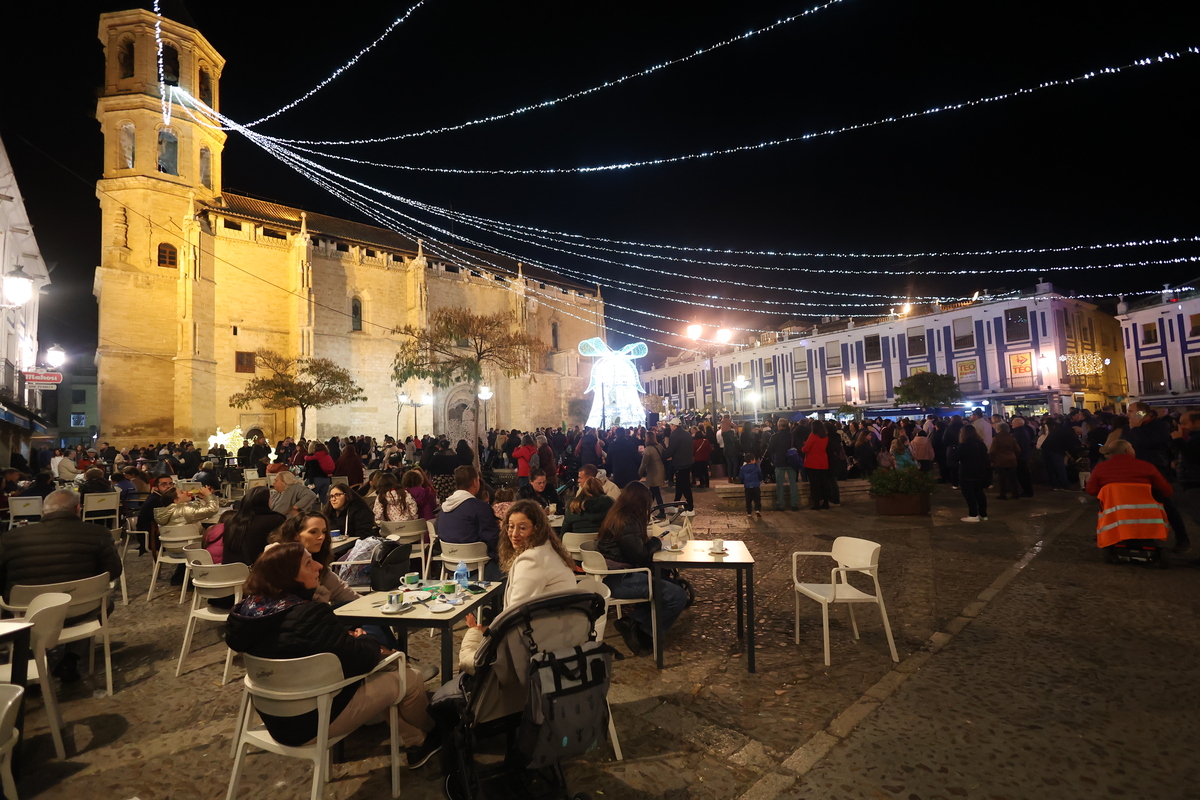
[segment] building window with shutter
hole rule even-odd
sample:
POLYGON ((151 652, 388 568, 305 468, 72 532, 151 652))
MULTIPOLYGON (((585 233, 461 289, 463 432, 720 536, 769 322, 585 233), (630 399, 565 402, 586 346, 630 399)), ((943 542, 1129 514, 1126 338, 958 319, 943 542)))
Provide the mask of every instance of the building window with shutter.
POLYGON ((158 246, 157 253, 157 265, 161 267, 174 268, 178 266, 178 250, 172 245, 163 243, 158 246))
POLYGON ((237 351, 235 359, 235 371, 238 373, 255 373, 256 369, 255 358, 255 352, 237 351))

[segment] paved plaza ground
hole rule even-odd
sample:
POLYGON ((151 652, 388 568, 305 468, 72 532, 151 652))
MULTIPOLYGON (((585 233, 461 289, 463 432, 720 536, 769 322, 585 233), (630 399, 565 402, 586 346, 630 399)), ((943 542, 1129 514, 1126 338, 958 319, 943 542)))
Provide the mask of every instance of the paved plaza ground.
MULTIPOLYGON (((732 573, 690 572, 699 599, 669 634, 664 671, 646 657, 617 661, 610 699, 626 760, 616 763, 607 748, 569 766, 573 788, 606 798, 896 798, 1200 798, 1200 769, 1191 752, 1200 734, 1200 682, 1196 678, 1200 571, 1179 559, 1172 570, 1103 564, 1094 546, 1093 501, 1079 493, 1044 491, 1034 500, 993 502, 990 522, 968 525, 959 493, 939 486, 931 517, 881 517, 863 500, 824 512, 768 512, 763 522, 716 510, 713 492, 697 494, 699 537, 744 539, 756 559, 757 674, 747 674, 744 643, 736 637, 732 573), (900 660, 892 663, 878 615, 866 606, 858 615, 862 640, 854 641, 844 608, 831 612, 832 667, 823 664, 819 606, 802 604, 802 644, 793 643, 792 551, 828 549, 839 534, 865 537, 883 544, 880 573, 900 660)), ((146 603, 150 558, 130 556, 129 579, 137 598, 114 614, 115 697, 93 696, 104 684, 102 674, 62 689, 69 759, 56 761, 40 699, 31 697, 22 798, 180 800, 223 797, 231 768, 230 741, 241 691, 239 662, 230 685, 219 686, 224 651, 212 631, 201 634, 185 675, 173 678, 185 616, 176 589, 146 603)), ((387 798, 386 727, 370 727, 351 737, 325 798, 387 798)), ((307 798, 312 772, 303 763, 258 752, 248 758, 241 798, 307 798)), ((442 797, 437 768, 432 764, 404 775, 403 797, 412 800, 442 797)), ((436 664, 435 639, 411 636, 411 654, 436 664)), ((821 580, 822 563, 809 559, 810 580, 821 580)), ((609 642, 625 650, 611 624, 609 642)))

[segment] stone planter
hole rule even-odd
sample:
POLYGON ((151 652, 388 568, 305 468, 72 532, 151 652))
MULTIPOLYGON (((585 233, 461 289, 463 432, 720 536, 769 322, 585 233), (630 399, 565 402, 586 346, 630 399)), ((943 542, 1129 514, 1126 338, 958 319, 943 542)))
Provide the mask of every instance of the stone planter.
POLYGON ((876 496, 875 501, 877 514, 889 516, 914 515, 928 515, 930 511, 930 494, 893 494, 885 496, 876 496))

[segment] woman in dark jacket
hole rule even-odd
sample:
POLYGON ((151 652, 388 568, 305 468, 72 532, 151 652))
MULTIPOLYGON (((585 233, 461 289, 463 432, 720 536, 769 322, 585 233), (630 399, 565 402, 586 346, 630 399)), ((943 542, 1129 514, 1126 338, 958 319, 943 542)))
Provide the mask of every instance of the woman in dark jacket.
MULTIPOLYGON (((233 608, 226 622, 226 644, 235 651, 270 659, 289 659, 330 652, 339 658, 344 676, 364 675, 372 670, 384 656, 392 653, 358 629, 347 632, 328 604, 311 600, 320 580, 321 567, 299 543, 275 545, 258 559, 244 587, 244 599, 233 608)), ((344 736, 377 718, 392 705, 399 705, 398 732, 408 750, 409 768, 422 765, 440 748, 420 674, 415 670, 409 669, 403 698, 398 672, 385 669, 343 689, 333 700, 329 738, 344 736)), ((296 716, 282 717, 259 712, 272 737, 286 746, 301 746, 316 740, 318 719, 316 710, 296 716)))
POLYGON ((987 520, 987 504, 986 489, 991 482, 991 466, 987 447, 973 426, 965 425, 961 428, 959 444, 955 451, 955 461, 957 465, 959 485, 968 506, 968 516, 961 519, 965 522, 978 522, 987 520))
POLYGON ((364 538, 375 536, 376 530, 373 512, 366 504, 363 498, 344 484, 337 484, 330 487, 327 504, 323 507, 323 512, 330 521, 331 534, 336 531, 343 535, 364 538))
POLYGON ((869 431, 863 429, 858 434, 854 449, 854 457, 861 477, 866 479, 879 467, 875 451, 871 444, 869 431))
POLYGON ((598 531, 609 510, 613 507, 614 501, 604 491, 603 485, 595 478, 588 478, 581 486, 579 494, 568 504, 561 532, 589 533, 598 531))
POLYGON ((206 461, 201 464, 199 471, 194 474, 193 479, 213 489, 214 492, 220 492, 221 488, 221 484, 219 476, 212 461, 206 461))
POLYGON ((459 439, 456 445, 455 451, 458 461, 458 465, 474 465, 474 452, 465 439, 459 439))
MULTIPOLYGON (((600 526, 596 549, 605 556, 609 569, 626 569, 634 567, 652 567, 654 554, 662 548, 661 538, 648 536, 651 502, 650 490, 640 482, 632 482, 624 488, 600 526)), ((628 616, 618 618, 615 624, 634 655, 645 655, 653 649, 652 621, 648 602, 630 605, 628 616)), ((658 619, 660 631, 664 636, 686 606, 687 594, 679 585, 660 579, 654 586, 654 591, 661 600, 658 619)), ((607 576, 605 580, 614 598, 625 599, 648 598, 648 575, 642 572, 607 576)))
POLYGON ((331 474, 335 476, 346 477, 351 488, 361 487, 364 481, 364 474, 362 460, 355 449, 349 447, 342 451, 334 466, 331 474))
POLYGON ((269 535, 287 520, 283 515, 271 510, 269 503, 270 495, 268 488, 263 485, 250 490, 242 500, 236 515, 226 526, 225 538, 224 563, 240 562, 252 566, 266 546, 269 535))

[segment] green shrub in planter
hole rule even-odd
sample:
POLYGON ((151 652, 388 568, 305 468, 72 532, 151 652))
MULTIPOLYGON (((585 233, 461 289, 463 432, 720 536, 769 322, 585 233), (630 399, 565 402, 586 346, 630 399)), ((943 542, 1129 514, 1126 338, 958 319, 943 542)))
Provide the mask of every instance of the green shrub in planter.
POLYGON ((870 474, 870 494, 877 497, 884 497, 900 494, 910 494, 929 495, 934 491, 936 480, 931 472, 922 472, 917 466, 893 469, 877 469, 870 474))

